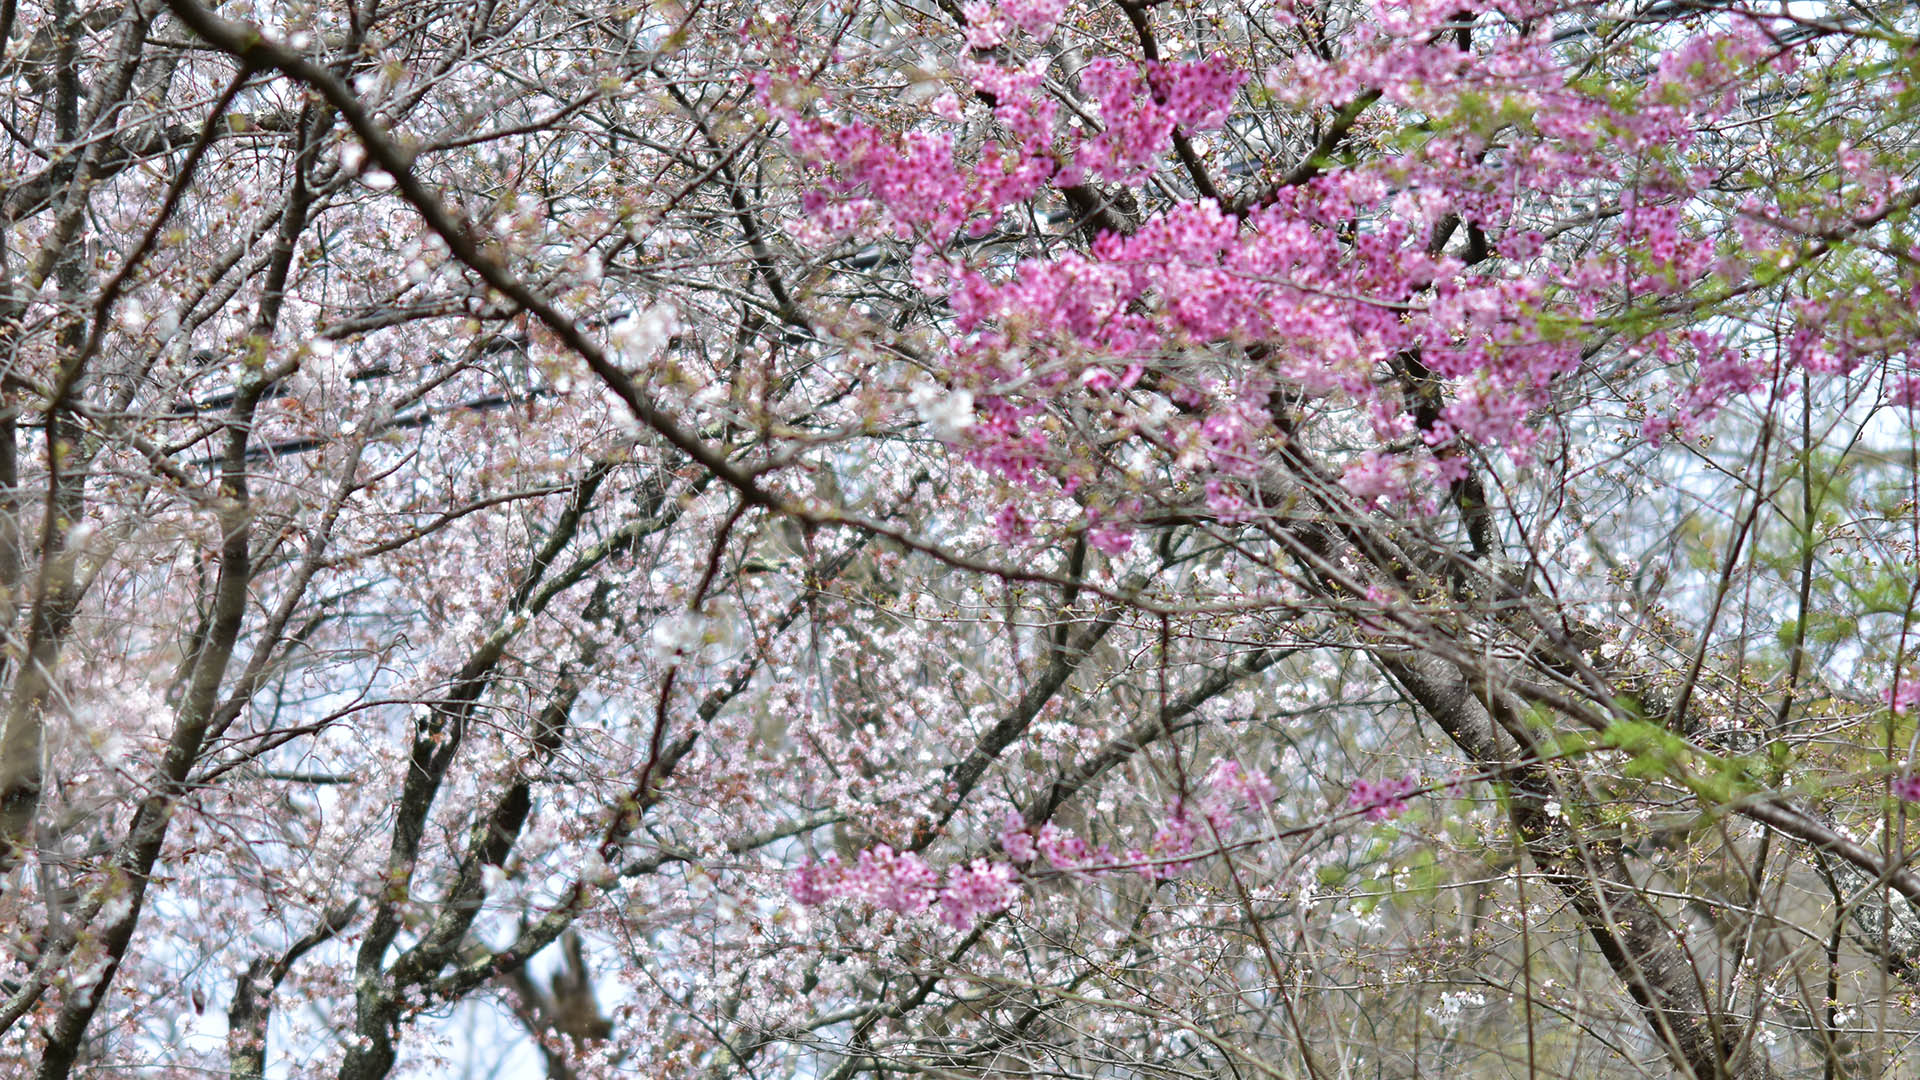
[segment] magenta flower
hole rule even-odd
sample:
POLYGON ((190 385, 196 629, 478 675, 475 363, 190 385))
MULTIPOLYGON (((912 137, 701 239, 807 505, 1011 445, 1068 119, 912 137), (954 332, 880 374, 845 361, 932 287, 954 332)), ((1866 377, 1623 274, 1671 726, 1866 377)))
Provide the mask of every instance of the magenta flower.
POLYGON ((882 844, 862 852, 857 865, 848 872, 848 881, 852 892, 876 906, 906 914, 913 914, 925 909, 932 901, 937 878, 933 870, 916 854, 909 852, 896 853, 889 845, 882 844))
POLYGON ((1920 703, 1920 680, 1902 676, 1896 678, 1893 685, 1883 696, 1894 715, 1904 715, 1910 711, 1916 703, 1920 703))
POLYGON ((1000 835, 1002 849, 1014 863, 1024 863, 1032 861, 1037 853, 1034 839, 1018 811, 1009 810, 1000 835))
POLYGON ((970 928, 981 916, 994 914, 1008 907, 1015 897, 1014 870, 1008 863, 979 859, 949 871, 943 886, 934 871, 916 853, 895 851, 885 843, 862 852, 856 864, 849 867, 832 854, 822 863, 804 865, 791 873, 787 884, 795 903, 811 907, 839 897, 860 900, 873 906, 911 915, 920 914, 938 900, 940 918, 949 926, 962 930, 970 928))
POLYGON ((1920 802, 1920 774, 1909 773, 1893 780, 1891 787, 1894 796, 1903 802, 1920 802))
POLYGON ((790 892, 794 900, 803 906, 815 906, 823 903, 835 894, 835 890, 844 878, 844 868, 837 855, 830 854, 823 863, 803 865, 790 875, 788 882, 790 892))
POLYGON ((1012 869, 1005 863, 991 863, 984 859, 976 859, 969 865, 955 868, 949 873, 947 883, 939 895, 942 921, 956 930, 968 930, 980 916, 995 914, 1009 907, 1014 898, 1012 869))
POLYGON ((1408 810, 1406 798, 1418 785, 1418 778, 1411 774, 1401 778, 1378 781, 1357 780, 1350 789, 1348 805, 1354 809, 1364 811, 1367 818, 1373 821, 1386 821, 1408 810))

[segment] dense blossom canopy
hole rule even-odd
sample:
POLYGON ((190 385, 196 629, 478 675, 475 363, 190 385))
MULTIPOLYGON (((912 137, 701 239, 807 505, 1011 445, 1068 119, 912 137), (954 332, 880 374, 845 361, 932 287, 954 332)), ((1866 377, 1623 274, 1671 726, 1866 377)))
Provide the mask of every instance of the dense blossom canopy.
POLYGON ((1920 229, 1920 19, 1904 4, 1727 0, 805 0, 481 0, 0 0, 0 1074, 38 1077, 1001 1077, 1677 1076, 1700 1080, 1904 1075, 1920 1060, 1920 883, 1909 819, 1920 799, 1920 229))

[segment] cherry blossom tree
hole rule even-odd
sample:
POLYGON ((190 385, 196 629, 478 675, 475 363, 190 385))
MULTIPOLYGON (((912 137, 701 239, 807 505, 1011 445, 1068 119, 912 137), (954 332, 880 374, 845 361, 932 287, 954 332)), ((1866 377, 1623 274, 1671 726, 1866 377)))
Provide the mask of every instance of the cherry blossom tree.
POLYGON ((0 0, 5 166, 0 175, 0 716, 0 1064, 21 1076, 878 1076, 1895 1076, 1911 1070, 1920 978, 1920 871, 1909 865, 1909 808, 1920 800, 1915 560, 1920 558, 1917 19, 1905 6, 1865 3, 1104 0, 614 4, 0 0))

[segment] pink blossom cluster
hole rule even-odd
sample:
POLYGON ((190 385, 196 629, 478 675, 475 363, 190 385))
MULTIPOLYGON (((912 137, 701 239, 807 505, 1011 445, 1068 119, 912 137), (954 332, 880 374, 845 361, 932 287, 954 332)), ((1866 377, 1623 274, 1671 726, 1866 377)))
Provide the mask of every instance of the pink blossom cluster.
POLYGON ((1178 858, 1198 850, 1208 838, 1209 828, 1217 839, 1227 837, 1241 821, 1260 821, 1276 796, 1277 787, 1268 776, 1245 768, 1229 758, 1215 764, 1201 784, 1196 804, 1179 798, 1167 806, 1148 846, 1117 852, 1105 846, 1096 848, 1074 833, 1049 822, 1031 830, 1017 814, 1010 814, 1000 834, 1001 848, 1012 862, 1023 865, 1042 859, 1055 870, 1094 876, 1129 867, 1148 879, 1163 880, 1177 876, 1191 866, 1193 860, 1178 858))
POLYGON ((1078 835, 1051 822, 1030 828, 1017 812, 1009 812, 997 838, 1006 861, 978 858, 949 870, 944 881, 917 853, 896 851, 885 843, 863 851, 851 866, 834 854, 794 870, 787 879, 790 896, 802 906, 815 906, 840 898, 911 916, 938 906, 940 920, 957 930, 968 930, 981 918, 1004 910, 1016 900, 1016 868, 1043 861, 1054 870, 1092 877, 1127 867, 1152 880, 1171 879, 1190 867, 1193 860, 1180 858, 1203 849, 1210 828, 1215 837, 1225 837, 1242 819, 1260 819, 1278 792, 1271 778, 1228 760, 1217 762, 1200 786, 1197 814, 1180 798, 1170 804, 1149 845, 1118 854, 1106 846, 1095 848, 1078 835))
POLYGON ((1895 715, 1905 715, 1912 710, 1915 704, 1920 702, 1920 680, 1907 676, 1898 676, 1892 686, 1882 695, 1895 715))
POLYGON ((1210 793, 1206 803, 1208 816, 1217 829, 1224 831, 1233 815, 1240 812, 1256 815, 1264 814, 1276 797, 1278 789, 1272 780, 1264 774, 1246 769, 1238 762, 1231 759, 1222 759, 1215 764, 1206 781, 1210 793))
MULTIPOLYGON (((1167 159, 1173 137, 1222 125, 1247 74, 1223 58, 1145 62, 1125 55, 1092 55, 1076 76, 1099 121, 1091 132, 1068 127, 1044 87, 1046 57, 1017 63, 1010 42, 1016 29, 1043 41, 1063 16, 1063 0, 974 0, 965 7, 972 48, 956 65, 996 123, 962 154, 956 106, 936 109, 926 125, 900 132, 861 119, 847 104, 761 91, 818 181, 805 207, 836 235, 863 228, 915 242, 915 280, 949 298, 959 336, 940 381, 972 393, 984 416, 955 447, 1011 492, 1072 484, 1075 453, 1051 419, 1060 400, 1167 449, 1217 521, 1234 525, 1258 514, 1250 482, 1279 433, 1261 405, 1274 385, 1352 404, 1373 423, 1378 445, 1346 460, 1345 486, 1362 504, 1422 508, 1469 467, 1462 445, 1500 449, 1517 464, 1530 460, 1555 385, 1579 367, 1592 324, 1633 294, 1678 295, 1716 277, 1738 283, 1793 244, 1760 196, 1749 196, 1731 231, 1706 228, 1727 218, 1714 170, 1667 164, 1728 109, 1757 65, 1791 66, 1791 55, 1749 21, 1680 41, 1660 60, 1649 98, 1629 105, 1571 83, 1545 29, 1482 36, 1466 51, 1440 31, 1461 13, 1451 0, 1395 1, 1334 60, 1293 57, 1263 74, 1272 93, 1340 108, 1368 93, 1436 116, 1432 138, 1365 164, 1333 168, 1235 207, 1204 198, 1169 206, 1078 251, 1068 245, 1011 264, 954 247, 960 234, 982 236, 1046 185, 1140 184, 1167 159), (1548 200, 1583 201, 1618 190, 1618 231, 1606 250, 1572 253, 1549 243, 1534 210, 1548 200), (1449 385, 1441 415, 1417 431, 1383 366, 1409 354, 1449 385), (1258 378, 1216 381, 1203 364, 1166 362, 1225 345, 1260 348, 1258 378), (1148 369, 1152 388, 1181 406, 1150 431, 1122 406, 1148 369), (1504 259, 1508 272, 1487 274, 1452 255, 1468 222, 1504 259), (1451 221, 1452 245, 1433 243, 1442 221, 1451 221), (1622 174, 1622 151, 1643 164, 1622 174)), ((1642 428, 1649 440, 1697 427, 1729 400, 1761 387, 1761 366, 1741 348, 1705 332, 1669 335, 1653 328, 1641 354, 1698 371, 1642 428)), ((1841 370, 1852 361, 1826 330, 1842 313, 1807 310, 1790 361, 1811 371, 1841 370)), ((1864 154, 1842 147, 1841 167, 1857 181, 1836 212, 1859 213, 1892 190, 1864 154)), ((1104 545, 1123 550, 1126 536, 1108 502, 1086 522, 1104 545)), ((1019 515, 995 520, 997 535, 1031 536, 1019 515)))
POLYGON ((1123 555, 1132 548, 1134 532, 1131 528, 1110 520, 1105 520, 1095 511, 1089 511, 1087 532, 1088 542, 1095 549, 1111 556, 1123 555))
POLYGON ((1051 37, 1065 10, 1065 0, 1001 0, 999 6, 1003 14, 1017 26, 1038 41, 1044 42, 1051 37))
POLYGON ((1729 399, 1752 392, 1760 387, 1760 367, 1756 362, 1715 334, 1695 329, 1677 341, 1667 333, 1656 333, 1650 340, 1655 355, 1663 366, 1672 367, 1681 361, 1683 351, 1693 358, 1693 373, 1685 388, 1678 392, 1674 410, 1650 415, 1642 426, 1642 435, 1656 445, 1675 429, 1693 435, 1702 423, 1711 419, 1729 399))
POLYGON ((1008 503, 995 512, 991 521, 992 532, 996 541, 1004 547, 1017 548, 1032 539, 1032 521, 1014 504, 1008 503))
MULTIPOLYGON (((975 238, 989 233, 1006 207, 1032 199, 1056 169, 1048 145, 1056 105, 1034 93, 1039 83, 1038 72, 975 63, 967 67, 976 90, 996 100, 994 116, 1010 138, 981 144, 973 161, 958 161, 952 132, 943 130, 895 131, 857 119, 829 119, 830 107, 806 114, 774 91, 772 77, 762 74, 758 81, 763 103, 788 124, 788 144, 809 166, 818 184, 802 197, 808 219, 826 215, 835 203, 850 201, 879 208, 884 231, 899 239, 928 238, 943 247, 963 231, 975 238)), ((955 110, 942 97, 935 108, 951 115, 955 110)))
POLYGON ((968 48, 983 51, 991 50, 1001 45, 1011 33, 1011 24, 993 5, 985 0, 971 0, 960 8, 966 21, 964 31, 968 48))
POLYGON ((1683 205, 1676 201, 1649 205, 1639 202, 1634 191, 1628 190, 1620 199, 1627 216, 1624 230, 1624 242, 1637 250, 1644 262, 1645 273, 1635 279, 1632 285, 1633 292, 1667 295, 1684 291, 1712 269, 1716 258, 1715 245, 1711 239, 1688 225, 1683 205))
POLYGON ((820 863, 806 865, 793 872, 787 884, 794 901, 811 907, 835 899, 853 899, 876 907, 910 915, 925 911, 937 902, 941 920, 956 929, 968 929, 979 917, 1005 910, 1015 899, 1012 867, 980 858, 950 871, 943 886, 932 868, 915 852, 895 852, 888 844, 862 851, 856 864, 848 867, 833 853, 820 863))
POLYGON ((1103 129, 1081 141, 1073 156, 1073 164, 1061 172, 1060 182, 1069 185, 1081 183, 1088 172, 1106 181, 1141 183, 1167 148, 1176 129, 1195 131, 1220 125, 1244 75, 1216 57, 1196 62, 1149 63, 1145 66, 1109 57, 1096 57, 1081 72, 1081 87, 1098 106, 1103 129))
POLYGON ((1052 175, 1054 163, 1051 145, 1058 108, 1054 100, 1041 89, 1048 66, 1045 57, 1017 66, 1003 65, 974 57, 962 62, 960 69, 977 95, 991 102, 995 121, 1003 130, 1001 138, 987 140, 982 146, 982 162, 1042 181, 1052 175))
POLYGON ((925 910, 933 900, 938 877, 921 857, 911 852, 896 852, 888 845, 882 844, 861 852, 855 865, 847 866, 833 853, 821 863, 802 867, 790 878, 789 887, 794 899, 805 905, 815 905, 834 897, 858 899, 884 909, 910 914, 925 910))
MULTIPOLYGON (((1550 384, 1579 363, 1579 343, 1530 335, 1514 315, 1540 303, 1540 283, 1458 277, 1452 264, 1412 242, 1412 223, 1390 221, 1348 246, 1336 237, 1340 224, 1362 211, 1355 199, 1372 196, 1370 186, 1348 177, 1284 193, 1242 225, 1208 202, 1184 205, 1146 222, 1128 236, 1102 236, 1087 255, 1069 253, 1019 263, 1009 274, 961 269, 951 295, 959 327, 970 332, 954 359, 979 385, 1023 380, 1035 400, 1065 390, 1076 362, 1103 373, 1116 358, 1166 355, 1197 341, 1234 340, 1281 343, 1258 380, 1217 386, 1197 372, 1159 387, 1187 408, 1158 438, 1172 447, 1193 446, 1212 508, 1229 521, 1245 516, 1244 488, 1228 481, 1254 472, 1274 431, 1264 392, 1278 378, 1314 394, 1345 394, 1371 405, 1380 394, 1373 372, 1380 358, 1417 349, 1434 372, 1451 379, 1472 376, 1443 415, 1447 440, 1464 438, 1522 453, 1537 437, 1528 419, 1550 384), (1424 308, 1353 301, 1353 295, 1413 294, 1431 285, 1434 293, 1424 308), (997 327, 1020 326, 1020 341, 997 327), (1017 370, 1006 362, 1012 354, 1025 361, 1017 370)), ((1013 483, 1031 485, 1042 447, 1032 442, 1009 448, 1007 435, 988 427, 974 436, 994 443, 995 456, 981 455, 976 462, 1013 483)), ((1381 473, 1363 497, 1388 497, 1415 488, 1418 476, 1380 462, 1381 473)), ((1372 410, 1384 438, 1403 436, 1399 409, 1372 410)), ((1109 385, 1098 373, 1079 382, 1090 389, 1109 385)))
POLYGON ((1192 850, 1198 834, 1198 821, 1177 804, 1156 831, 1150 848, 1131 848, 1120 854, 1106 846, 1094 847, 1072 831, 1047 822, 1036 829, 1028 828, 1016 812, 1010 814, 1000 837, 1002 849, 1014 863, 1022 865, 1042 860, 1051 868, 1071 874, 1097 877, 1129 866, 1150 880, 1174 877, 1189 861, 1167 861, 1167 857, 1182 855, 1192 850))
POLYGON ((1007 41, 1016 27, 1040 44, 1051 38, 1064 11, 1064 0, 1000 0, 998 4, 980 0, 971 0, 961 7, 966 20, 965 34, 970 48, 981 51, 992 50, 1007 41))
POLYGON ((1185 803, 1176 800, 1155 832, 1150 847, 1144 851, 1130 848, 1127 859, 1144 876, 1150 879, 1169 880, 1182 874, 1192 866, 1193 860, 1176 858, 1193 852, 1203 838, 1203 823, 1199 817, 1191 813, 1185 803))
POLYGON ((1659 62, 1656 78, 1649 88, 1650 93, 1672 103, 1684 104, 1705 114, 1720 115, 1735 110, 1744 84, 1743 73, 1757 63, 1770 60, 1777 71, 1790 72, 1797 64, 1793 51, 1779 49, 1777 39, 1769 36, 1753 21, 1741 21, 1725 31, 1697 35, 1665 53, 1659 62))
POLYGON ((967 930, 981 917, 998 913, 1011 905, 1016 895, 1012 869, 1008 864, 975 858, 971 863, 950 872, 947 883, 939 895, 942 922, 957 930, 967 930))
POLYGON ((1408 808, 1406 797, 1419 787, 1418 778, 1410 774, 1401 778, 1375 781, 1363 779, 1355 782, 1349 790, 1348 805, 1356 810, 1362 811, 1370 821, 1385 821, 1404 813, 1408 808))
POLYGON ((1437 466, 1426 460, 1368 450, 1347 465, 1341 478, 1342 486, 1365 506, 1372 507, 1382 504, 1409 505, 1425 508, 1430 506, 1430 500, 1413 500, 1410 494, 1421 489, 1425 477, 1437 474, 1437 466))
POLYGON ((1195 61, 1155 62, 1147 66, 1148 79, 1156 104, 1165 111, 1180 128, 1189 133, 1220 127, 1224 122, 1229 108, 1245 75, 1220 56, 1195 61))
POLYGON ((1892 780, 1891 791, 1896 798, 1903 802, 1920 802, 1920 775, 1909 773, 1892 780))
POLYGON ((970 427, 965 459, 978 467, 1011 483, 1025 487, 1036 486, 1050 444, 1046 433, 1037 426, 1029 426, 1025 421, 1042 411, 1038 404, 1021 405, 1005 397, 991 397, 979 402, 979 421, 970 427))

